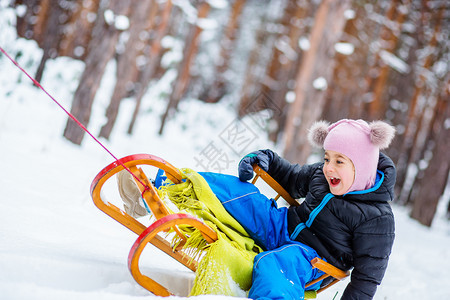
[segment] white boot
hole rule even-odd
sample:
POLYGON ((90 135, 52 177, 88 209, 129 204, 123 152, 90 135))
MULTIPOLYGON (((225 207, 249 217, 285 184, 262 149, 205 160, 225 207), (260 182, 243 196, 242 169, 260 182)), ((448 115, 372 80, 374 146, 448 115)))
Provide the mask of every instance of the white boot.
POLYGON ((141 202, 141 193, 132 175, 126 170, 121 170, 117 175, 117 180, 119 193, 124 203, 125 212, 135 218, 144 216, 148 214, 147 210, 144 207, 141 202))

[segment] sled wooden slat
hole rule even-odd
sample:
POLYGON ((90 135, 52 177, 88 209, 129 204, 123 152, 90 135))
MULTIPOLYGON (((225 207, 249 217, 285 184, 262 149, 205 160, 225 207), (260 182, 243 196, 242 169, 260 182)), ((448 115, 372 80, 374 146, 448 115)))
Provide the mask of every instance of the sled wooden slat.
POLYGON ((339 280, 342 280, 349 276, 349 272, 348 271, 346 272, 339 269, 325 261, 321 259, 316 257, 311 262, 312 266, 319 269, 333 277, 339 280))
POLYGON ((170 214, 168 210, 159 199, 159 196, 156 189, 145 174, 142 169, 135 166, 129 168, 141 181, 141 182, 135 180, 136 183, 141 192, 143 198, 147 205, 150 209, 153 215, 157 219, 159 219, 170 214), (142 182, 146 185, 144 186, 140 183, 142 182), (155 199, 158 199, 156 202, 155 199))
POLYGON ((349 272, 348 271, 346 272, 341 270, 321 259, 317 257, 312 260, 311 259, 311 264, 313 267, 318 269, 324 272, 325 274, 314 280, 306 284, 305 287, 306 288, 326 278, 330 277, 330 276, 334 278, 330 283, 316 291, 318 293, 322 292, 333 285, 349 276, 349 272))
POLYGON ((255 184, 259 178, 263 179, 270 187, 278 193, 274 200, 278 200, 280 196, 284 198, 291 206, 297 206, 300 204, 292 197, 291 197, 289 193, 276 181, 265 171, 255 164, 254 166, 253 164, 253 169, 256 175, 253 179, 252 183, 255 184))

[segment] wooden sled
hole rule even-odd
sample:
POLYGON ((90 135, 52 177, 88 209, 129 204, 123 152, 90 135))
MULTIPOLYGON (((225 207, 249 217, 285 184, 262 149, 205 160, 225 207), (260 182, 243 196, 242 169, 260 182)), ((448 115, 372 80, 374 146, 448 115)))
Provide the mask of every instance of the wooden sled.
MULTIPOLYGON (((178 225, 189 225, 199 229, 206 241, 210 243, 217 240, 217 233, 201 220, 190 215, 181 213, 171 214, 159 196, 153 184, 148 178, 140 166, 151 166, 163 170, 168 178, 175 184, 181 182, 182 176, 179 170, 161 158, 146 154, 137 154, 124 157, 110 164, 99 172, 91 184, 91 195, 94 202, 97 207, 111 217, 138 235, 137 239, 130 250, 128 258, 128 267, 134 279, 143 287, 158 296, 171 296, 170 290, 140 272, 139 259, 145 247, 150 243, 176 260, 191 270, 195 272, 199 263, 181 250, 183 243, 175 249, 165 238, 158 234, 173 229, 183 240, 187 240, 177 228, 178 225), (134 174, 136 183, 141 191, 143 199, 152 212, 156 220, 148 227, 114 205, 102 198, 102 188, 109 179, 126 168, 134 174)), ((326 274, 314 281, 307 284, 307 287, 329 276, 334 279, 331 283, 317 291, 308 291, 304 297, 308 299, 315 298, 316 294, 321 292, 332 285, 348 276, 349 272, 340 270, 317 257, 311 261, 312 266, 321 270, 326 274)), ((258 178, 262 178, 278 195, 273 199, 278 200, 281 196, 291 205, 299 205, 273 178, 255 164, 254 169, 256 175, 252 183, 256 182, 258 178)))

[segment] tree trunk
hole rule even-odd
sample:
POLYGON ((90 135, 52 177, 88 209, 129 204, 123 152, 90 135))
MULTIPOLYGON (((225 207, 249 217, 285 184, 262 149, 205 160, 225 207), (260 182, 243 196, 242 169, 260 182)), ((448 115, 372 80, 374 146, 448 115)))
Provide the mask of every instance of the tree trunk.
POLYGON ((218 65, 216 65, 215 76, 214 80, 210 87, 206 89, 205 93, 198 98, 208 103, 216 103, 228 92, 226 87, 227 81, 225 74, 229 67, 232 52, 234 48, 239 22, 244 5, 246 1, 244 0, 235 0, 232 6, 228 23, 224 31, 223 38, 221 42, 221 48, 218 65))
MULTIPOLYGON (((256 39, 254 47, 250 53, 243 85, 238 109, 238 116, 241 117, 251 112, 248 109, 255 96, 259 94, 258 76, 261 76, 260 72, 257 72, 261 63, 261 48, 268 36, 268 32, 263 28, 259 28, 256 33, 256 39)), ((263 18, 262 23, 265 23, 265 18, 263 18)))
POLYGON ((27 39, 35 38, 34 32, 34 28, 35 26, 34 22, 30 22, 31 18, 37 18, 33 10, 34 7, 42 5, 42 1, 30 0, 15 0, 13 6, 16 7, 19 5, 26 5, 26 13, 22 16, 17 15, 16 28, 19 37, 23 37, 27 39))
POLYGON ((117 80, 115 86, 110 102, 106 112, 107 122, 101 128, 99 136, 109 140, 110 136, 118 115, 120 103, 136 80, 137 78, 137 70, 136 59, 141 49, 144 49, 144 43, 140 37, 142 32, 149 28, 154 18, 148 18, 151 9, 157 12, 157 7, 152 0, 142 0, 140 1, 133 2, 131 9, 129 35, 128 40, 125 46, 124 52, 119 56, 117 65, 116 76, 117 80))
POLYGON ((343 118, 356 118, 360 117, 361 109, 361 101, 365 87, 365 83, 364 76, 367 70, 367 59, 369 50, 369 46, 366 41, 375 38, 369 34, 377 34, 374 29, 377 25, 372 22, 367 22, 367 12, 365 6, 362 5, 355 8, 355 17, 347 21, 342 38, 339 42, 353 45, 353 52, 344 53, 336 53, 335 62, 331 83, 326 92, 324 110, 322 114, 323 119, 333 122, 343 118), (358 35, 362 32, 363 36, 358 35))
POLYGON ((391 6, 387 13, 385 24, 381 30, 380 37, 380 45, 382 45, 379 51, 376 53, 374 67, 367 73, 371 76, 367 80, 372 83, 374 87, 371 87, 369 82, 369 88, 372 88, 372 92, 373 96, 369 103, 369 118, 374 119, 382 118, 385 110, 383 96, 388 89, 386 89, 386 85, 391 67, 382 59, 382 55, 391 54, 396 50, 401 27, 406 17, 406 9, 398 9, 399 1, 397 0, 391 2, 391 6), (373 78, 373 74, 377 74, 376 79, 373 78))
MULTIPOLYGON (((48 26, 48 22, 52 22, 53 27, 56 27, 60 24, 57 17, 58 13, 61 13, 61 8, 58 2, 51 0, 43 0, 39 1, 34 1, 35 3, 32 7, 26 8, 30 10, 35 14, 35 21, 31 19, 26 20, 32 24, 33 35, 33 39, 35 39, 40 47, 43 48, 45 47, 45 43, 48 26), (38 4, 39 9, 35 8, 38 4), (53 19, 53 21, 49 21, 49 19, 53 19), (56 5, 58 7, 52 7, 56 5)), ((57 28, 52 28, 53 32, 56 32, 57 28)))
POLYGON ((43 5, 41 6, 42 12, 40 16, 43 21, 40 23, 42 27, 40 31, 37 35, 42 37, 42 44, 43 54, 35 76, 36 82, 41 82, 42 77, 47 60, 55 58, 57 55, 63 26, 60 21, 61 15, 65 12, 60 6, 58 0, 52 0, 51 2, 43 1, 43 5))
MULTIPOLYGON (((162 117, 161 125, 159 131, 160 136, 163 132, 164 126, 168 116, 176 110, 179 102, 187 90, 190 79, 190 68, 198 50, 198 42, 202 28, 196 24, 191 29, 185 41, 185 46, 183 54, 183 59, 178 68, 178 75, 173 87, 166 110, 162 117)), ((198 8, 197 20, 200 20, 204 18, 208 15, 210 8, 208 1, 201 1, 198 8)))
MULTIPOLYGON (((277 55, 277 39, 286 32, 286 28, 282 28, 278 25, 285 15, 287 5, 292 5, 291 1, 279 1, 279 7, 274 7, 273 0, 266 9, 259 16, 255 13, 258 18, 258 25, 254 26, 257 28, 255 32, 256 37, 250 53, 241 90, 240 101, 238 107, 238 116, 241 117, 254 112, 258 112, 266 109, 280 111, 280 109, 276 109, 275 104, 276 100, 269 96, 264 87, 274 85, 272 78, 267 75, 271 66, 271 59, 277 55), (271 26, 276 24, 279 30, 272 30, 271 26)), ((275 66, 275 62, 272 66, 275 66)), ((260 125, 264 125, 262 122, 260 125)))
POLYGON ((275 12, 274 7, 269 7, 262 12, 260 17, 256 12, 255 15, 258 19, 258 24, 255 31, 255 41, 250 52, 242 86, 238 108, 238 116, 242 117, 248 114, 268 108, 273 109, 266 106, 274 104, 274 102, 263 89, 264 84, 272 79, 266 76, 267 70, 270 66, 271 57, 276 53, 276 40, 279 35, 276 31, 270 29, 269 24, 277 24, 279 19, 283 17, 284 9, 290 1, 279 1, 280 7, 275 12))
MULTIPOLYGON (((427 77, 424 73, 430 69, 436 59, 436 51, 431 51, 424 61, 414 89, 414 94, 410 104, 409 111, 402 143, 399 150, 400 155, 397 164, 398 173, 397 182, 398 187, 402 188, 406 179, 408 165, 413 162, 412 160, 412 153, 416 143, 416 132, 420 130, 420 121, 425 111, 425 105, 419 107, 420 98, 424 98, 427 99, 426 95, 427 77)), ((442 17, 444 9, 441 7, 434 29, 434 33, 428 45, 429 49, 432 49, 436 50, 436 46, 438 42, 437 37, 440 33, 442 17)), ((409 197, 401 196, 400 199, 406 199, 409 197)), ((428 101, 424 101, 425 104, 428 101)))
POLYGON ((171 0, 167 0, 162 13, 161 21, 158 26, 155 37, 150 47, 150 52, 147 56, 148 62, 141 73, 137 87, 135 98, 136 99, 136 103, 132 118, 128 128, 128 134, 132 134, 133 129, 141 106, 142 99, 148 88, 150 81, 153 77, 159 64, 163 52, 162 49, 161 41, 166 34, 167 34, 169 21, 172 10, 173 4, 171 0))
POLYGON ((411 214, 411 217, 417 220, 422 224, 430 227, 435 214, 438 202, 444 191, 446 186, 449 174, 450 164, 448 157, 448 149, 450 149, 450 128, 444 124, 450 117, 450 108, 448 96, 444 90, 441 95, 441 100, 437 111, 438 115, 432 129, 432 138, 434 145, 432 158, 428 166, 423 173, 423 177, 418 180, 414 186, 417 191, 414 194, 416 195, 411 214))
POLYGON ((95 23, 92 19, 96 16, 99 9, 100 0, 92 0, 90 1, 81 1, 74 3, 75 7, 69 20, 67 25, 64 30, 65 32, 60 43, 59 55, 64 56, 68 56, 77 59, 84 60, 87 56, 88 46, 92 37, 91 34, 95 23))
MULTIPOLYGON (((101 7, 99 11, 92 35, 93 37, 89 45, 88 55, 85 62, 86 66, 77 89, 75 93, 72 105, 71 112, 86 128, 90 119, 93 101, 101 80, 108 61, 112 58, 115 51, 115 47, 119 36, 119 31, 114 25, 114 23, 110 24, 106 23, 105 16, 105 11, 109 10, 113 12, 115 16, 120 15, 126 15, 129 7, 129 2, 124 0, 110 0, 107 7, 101 7)), ((84 131, 73 121, 69 118, 64 131, 64 137, 76 144, 80 145, 84 136, 84 131)))
POLYGON ((268 81, 276 84, 263 86, 263 93, 266 93, 271 100, 274 107, 271 119, 272 125, 269 129, 269 138, 276 143, 280 134, 284 130, 288 107, 286 99, 287 93, 295 89, 293 78, 297 77, 301 60, 303 56, 303 51, 299 46, 299 40, 302 35, 306 35, 311 28, 308 24, 308 16, 312 16, 317 7, 316 5, 306 2, 300 2, 288 1, 282 23, 288 32, 280 37, 279 44, 274 47, 281 47, 281 49, 276 51, 272 59, 270 70, 268 75, 271 79, 268 81))
POLYGON ((450 220, 450 201, 448 201, 447 209, 446 214, 446 219, 449 220, 450 220))
POLYGON ((68 56, 77 59, 84 60, 87 54, 87 48, 91 38, 91 34, 96 16, 99 8, 100 0, 80 1, 35 0, 27 0, 25 1, 15 0, 13 6, 16 7, 23 4, 27 7, 24 17, 17 16, 17 23, 16 27, 18 35, 30 39, 34 39, 44 51, 42 59, 36 75, 36 79, 40 79, 44 70, 46 61, 57 56, 68 56))
POLYGON ((315 17, 315 22, 310 37, 310 48, 305 54, 303 59, 297 80, 296 93, 296 99, 289 109, 285 133, 285 148, 284 157, 289 160, 300 162, 306 162, 310 152, 310 147, 307 140, 307 130, 312 124, 316 120, 321 116, 324 99, 324 93, 322 84, 326 84, 331 76, 333 68, 334 45, 339 39, 342 33, 345 23, 344 13, 349 6, 350 1, 338 1, 326 0, 321 2, 315 17))

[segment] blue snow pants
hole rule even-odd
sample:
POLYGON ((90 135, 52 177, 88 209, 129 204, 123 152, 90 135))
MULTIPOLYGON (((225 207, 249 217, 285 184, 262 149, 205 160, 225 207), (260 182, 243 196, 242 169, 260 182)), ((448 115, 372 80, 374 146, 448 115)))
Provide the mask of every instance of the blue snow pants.
MULTIPOLYGON (((252 278, 252 285, 248 296, 252 299, 304 299, 304 287, 306 283, 322 275, 321 271, 312 268, 310 261, 318 255, 315 250, 308 246, 290 239, 287 228, 287 207, 277 208, 276 202, 261 194, 253 184, 246 182, 242 182, 234 176, 212 173, 201 173, 225 208, 246 230, 259 246, 267 250, 255 256, 252 278)), ((317 289, 320 285, 320 281, 307 289, 317 289)))

